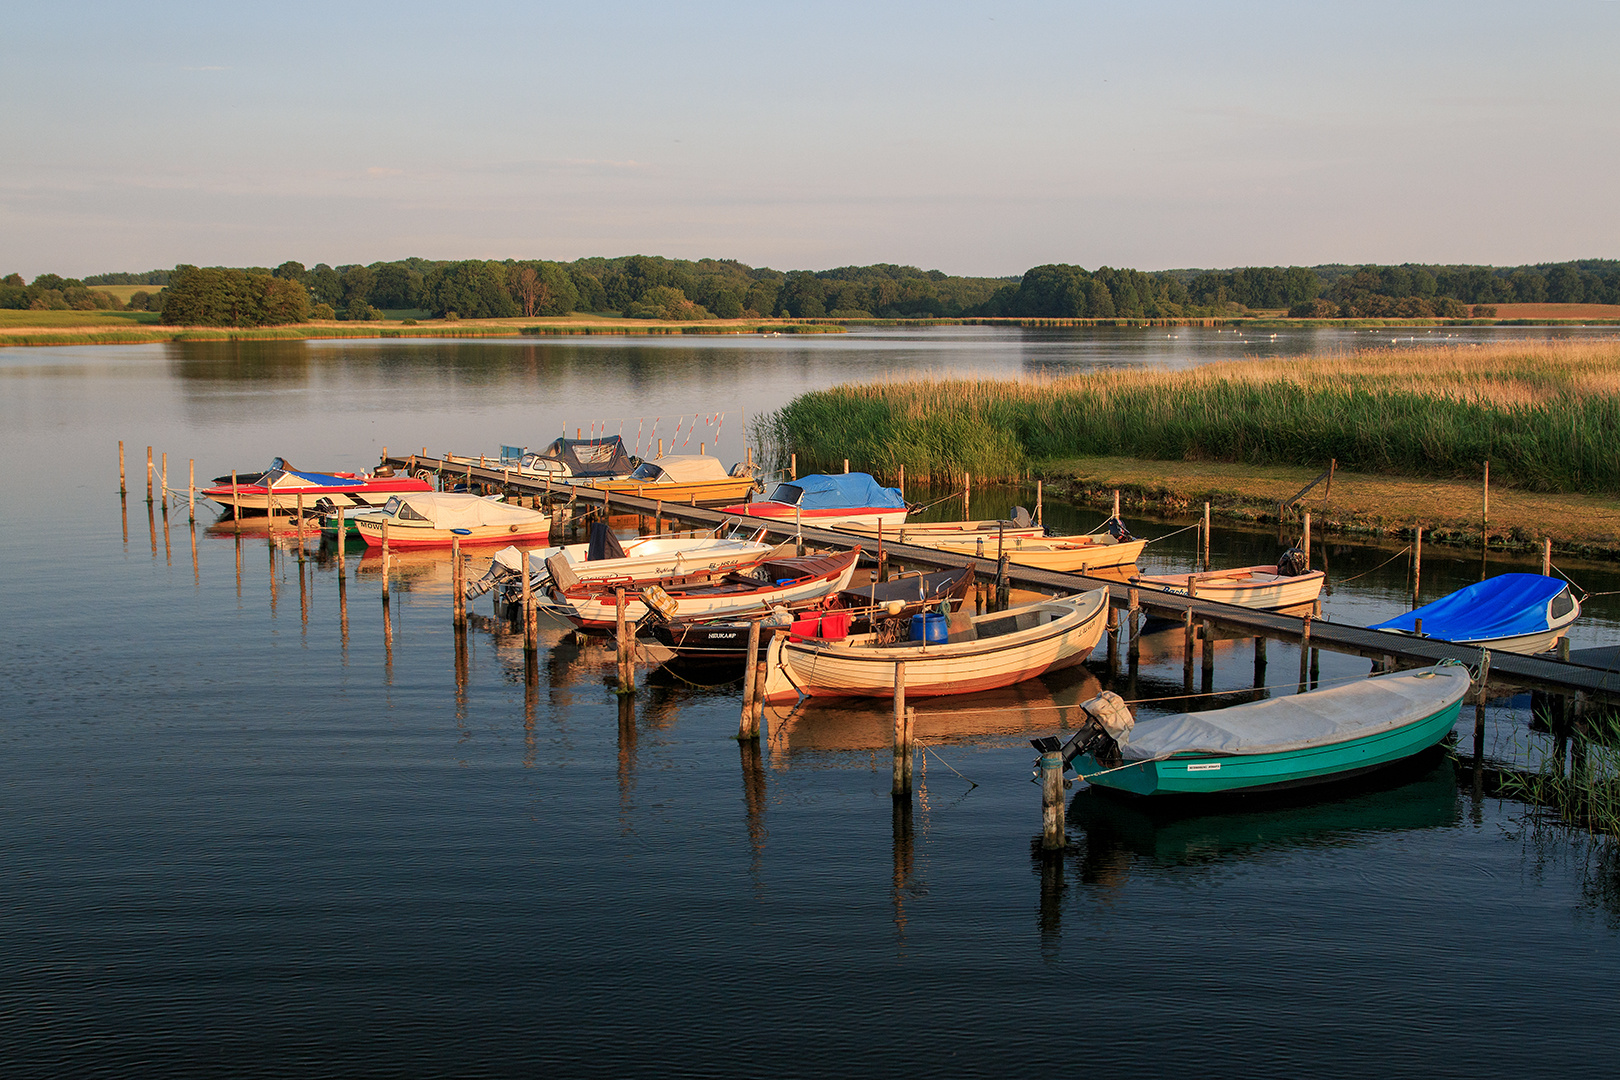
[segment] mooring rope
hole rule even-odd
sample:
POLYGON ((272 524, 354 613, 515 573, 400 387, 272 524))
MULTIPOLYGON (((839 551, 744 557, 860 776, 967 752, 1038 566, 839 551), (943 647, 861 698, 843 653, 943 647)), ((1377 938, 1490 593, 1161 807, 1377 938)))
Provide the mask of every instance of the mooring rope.
POLYGON ((1335 584, 1340 585, 1358 580, 1360 578, 1377 571, 1412 550, 1412 546, 1408 545, 1389 559, 1373 568, 1360 574, 1351 577, 1339 579, 1335 584))
POLYGON ((915 745, 921 747, 924 752, 925 756, 930 753, 942 764, 960 778, 969 783, 971 788, 976 788, 978 784, 960 772, 933 749, 933 745, 917 740, 913 740, 915 745))

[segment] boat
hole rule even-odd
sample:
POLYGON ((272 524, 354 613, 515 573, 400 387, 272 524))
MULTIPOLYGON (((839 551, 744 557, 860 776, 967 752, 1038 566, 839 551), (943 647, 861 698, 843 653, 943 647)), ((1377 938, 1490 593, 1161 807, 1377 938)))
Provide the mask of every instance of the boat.
POLYGON ((846 523, 836 528, 875 539, 881 533, 884 540, 896 543, 910 543, 929 547, 929 541, 951 541, 974 544, 981 538, 992 544, 999 540, 1004 542, 1016 538, 1032 540, 1047 536, 1044 526, 1032 524, 1023 508, 1017 507, 1011 520, 983 519, 953 522, 904 522, 896 526, 878 526, 866 523, 846 523))
POLYGON ((604 523, 596 522, 589 543, 524 550, 512 545, 494 553, 488 573, 468 586, 469 599, 498 587, 503 600, 510 602, 522 587, 521 569, 527 556, 532 591, 539 593, 552 584, 548 561, 560 555, 576 579, 583 581, 611 581, 616 585, 636 585, 674 576, 722 572, 755 564, 774 554, 786 556, 793 546, 764 543, 759 532, 746 536, 647 536, 621 542, 604 523))
MULTIPOLYGON (((690 578, 669 578, 624 589, 626 622, 638 622, 649 615, 649 601, 659 609, 657 619, 713 617, 830 597, 848 586, 860 554, 859 546, 849 551, 826 555, 767 559, 749 570, 690 578)), ((545 594, 552 608, 584 629, 609 629, 617 624, 616 587, 611 583, 577 580, 559 555, 547 563, 555 585, 545 594)))
POLYGON ((631 457, 620 435, 593 439, 555 439, 544 451, 530 452, 527 448, 501 445, 499 457, 493 458, 446 454, 445 460, 452 463, 506 471, 517 477, 548 480, 555 484, 572 485, 601 479, 621 479, 630 476, 640 463, 639 459, 631 457))
POLYGON ((1083 661, 1101 638, 1108 612, 1108 590, 1104 588, 975 616, 961 616, 940 641, 887 642, 878 634, 855 635, 837 640, 774 635, 767 655, 764 700, 768 702, 792 701, 804 697, 890 697, 895 694, 897 662, 905 661, 905 693, 909 698, 961 694, 1002 687, 1083 661))
POLYGON ((1187 595, 1189 578, 1193 583, 1193 590, 1197 598, 1263 610, 1273 610, 1315 603, 1320 594, 1325 580, 1325 572, 1318 570, 1295 575, 1282 575, 1277 565, 1262 565, 1191 574, 1135 575, 1130 578, 1131 585, 1156 589, 1176 595, 1187 595))
MULTIPOLYGON (((907 574, 889 581, 847 588, 837 594, 833 607, 797 615, 789 605, 739 618, 715 619, 680 619, 657 622, 648 628, 653 641, 640 643, 643 656, 650 661, 739 662, 745 659, 751 622, 760 621, 767 628, 783 627, 793 632, 817 636, 842 637, 849 633, 869 633, 881 622, 909 621, 912 615, 926 609, 938 609, 941 603, 959 603, 975 583, 974 566, 923 574, 907 574)), ((760 639, 760 659, 764 658, 770 636, 767 631, 760 639)))
POLYGON ((396 473, 385 466, 371 474, 347 472, 319 473, 294 470, 283 463, 260 474, 253 483, 246 483, 239 475, 233 489, 229 476, 199 494, 240 514, 250 512, 296 514, 301 496, 305 513, 314 512, 317 501, 327 499, 335 506, 380 506, 396 494, 431 491, 431 485, 427 480, 396 473))
POLYGON ((970 539, 908 539, 904 542, 942 551, 996 560, 1003 554, 1014 564, 1045 570, 1074 573, 1134 564, 1148 541, 1127 536, 1121 538, 1106 530, 1077 536, 1049 537, 997 536, 990 533, 970 539))
POLYGON ((385 526, 390 547, 447 547, 459 540, 461 544, 508 543, 515 539, 530 539, 543 542, 550 536, 551 516, 545 512, 521 507, 467 493, 441 493, 425 492, 391 497, 379 513, 358 515, 354 526, 369 546, 381 545, 385 526))
POLYGON ((1203 712, 1153 717, 1137 721, 1119 696, 1106 691, 1082 705, 1087 720, 1064 745, 1052 737, 1032 741, 1039 751, 1062 753, 1064 765, 1093 786, 1143 796, 1266 792, 1340 780, 1411 757, 1437 744, 1452 730, 1473 680, 1467 668, 1452 661, 1430 667, 1380 675, 1302 694, 1271 698, 1203 712))
POLYGON ((701 506, 714 506, 745 497, 756 488, 752 465, 737 463, 729 472, 717 458, 701 455, 673 455, 642 462, 627 478, 585 481, 582 485, 598 490, 673 503, 688 503, 701 506))
POLYGON ((854 472, 842 474, 812 474, 778 484, 767 498, 721 508, 722 512, 771 522, 780 525, 806 525, 819 528, 861 526, 895 528, 904 523, 909 508, 898 489, 882 487, 869 473, 854 472))
POLYGON ((1427 637, 1466 645, 1528 655, 1550 650, 1580 614, 1580 604, 1565 581, 1539 574, 1502 574, 1457 591, 1400 616, 1372 625, 1370 629, 1427 637))

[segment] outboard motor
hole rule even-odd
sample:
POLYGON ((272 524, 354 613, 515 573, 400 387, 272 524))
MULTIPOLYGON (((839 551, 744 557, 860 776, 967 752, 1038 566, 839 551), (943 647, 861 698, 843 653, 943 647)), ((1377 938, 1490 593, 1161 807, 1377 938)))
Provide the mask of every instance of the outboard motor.
POLYGON ((1121 765, 1120 743, 1134 726, 1134 718, 1124 700, 1115 693, 1104 691, 1079 706, 1087 717, 1086 723, 1065 743, 1060 743, 1054 736, 1031 740, 1032 745, 1041 753, 1061 751, 1064 769, 1071 769, 1073 760, 1081 755, 1089 755, 1106 769, 1121 765))
POLYGON ((598 522, 592 525, 588 543, 586 561, 590 562, 625 557, 624 549, 616 536, 605 522, 598 522))
POLYGON ((1277 575, 1284 577, 1298 576, 1308 572, 1306 556, 1298 547, 1291 547, 1279 556, 1277 564, 1277 575))
POLYGON ((1033 524, 1033 519, 1030 513, 1025 507, 1019 506, 1014 506, 1011 511, 1011 520, 1014 526, 1020 528, 1030 528, 1033 524))
POLYGON ((1135 539, 1119 518, 1114 517, 1104 524, 1104 528, 1115 540, 1123 542, 1135 539))

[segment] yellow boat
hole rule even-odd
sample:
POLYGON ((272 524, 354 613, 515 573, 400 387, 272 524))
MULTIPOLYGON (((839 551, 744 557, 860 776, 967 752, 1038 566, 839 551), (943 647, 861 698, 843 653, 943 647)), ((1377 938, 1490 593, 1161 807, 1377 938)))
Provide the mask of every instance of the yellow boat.
POLYGON ((1012 563, 1033 568, 1062 572, 1082 572, 1087 570, 1122 566, 1134 563, 1148 541, 1140 539, 1120 540, 1105 532, 1063 537, 1046 537, 1004 536, 999 550, 994 532, 972 540, 926 538, 907 536, 906 543, 954 553, 993 560, 1004 552, 1012 563))
POLYGON ((744 499, 757 485, 749 465, 737 464, 728 472, 719 460, 706 455, 672 455, 644 462, 626 479, 596 481, 579 485, 603 491, 674 503, 703 505, 723 505, 744 499))

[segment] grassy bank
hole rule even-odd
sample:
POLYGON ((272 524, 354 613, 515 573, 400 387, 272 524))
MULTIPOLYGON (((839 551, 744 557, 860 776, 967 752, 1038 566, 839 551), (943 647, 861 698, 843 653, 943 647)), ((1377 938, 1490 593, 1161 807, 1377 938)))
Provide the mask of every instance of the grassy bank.
POLYGON ((985 479, 1017 479, 1061 459, 1105 457, 1324 467, 1331 457, 1347 470, 1414 477, 1471 478, 1490 460, 1494 484, 1538 491, 1620 494, 1620 341, 1504 343, 1500 345, 1359 352, 1337 356, 1206 365, 1182 371, 1140 370, 1018 380, 946 379, 849 385, 803 395, 766 421, 765 440, 798 454, 800 469, 852 466, 890 475, 903 464, 911 477, 946 479, 966 471, 985 479))

